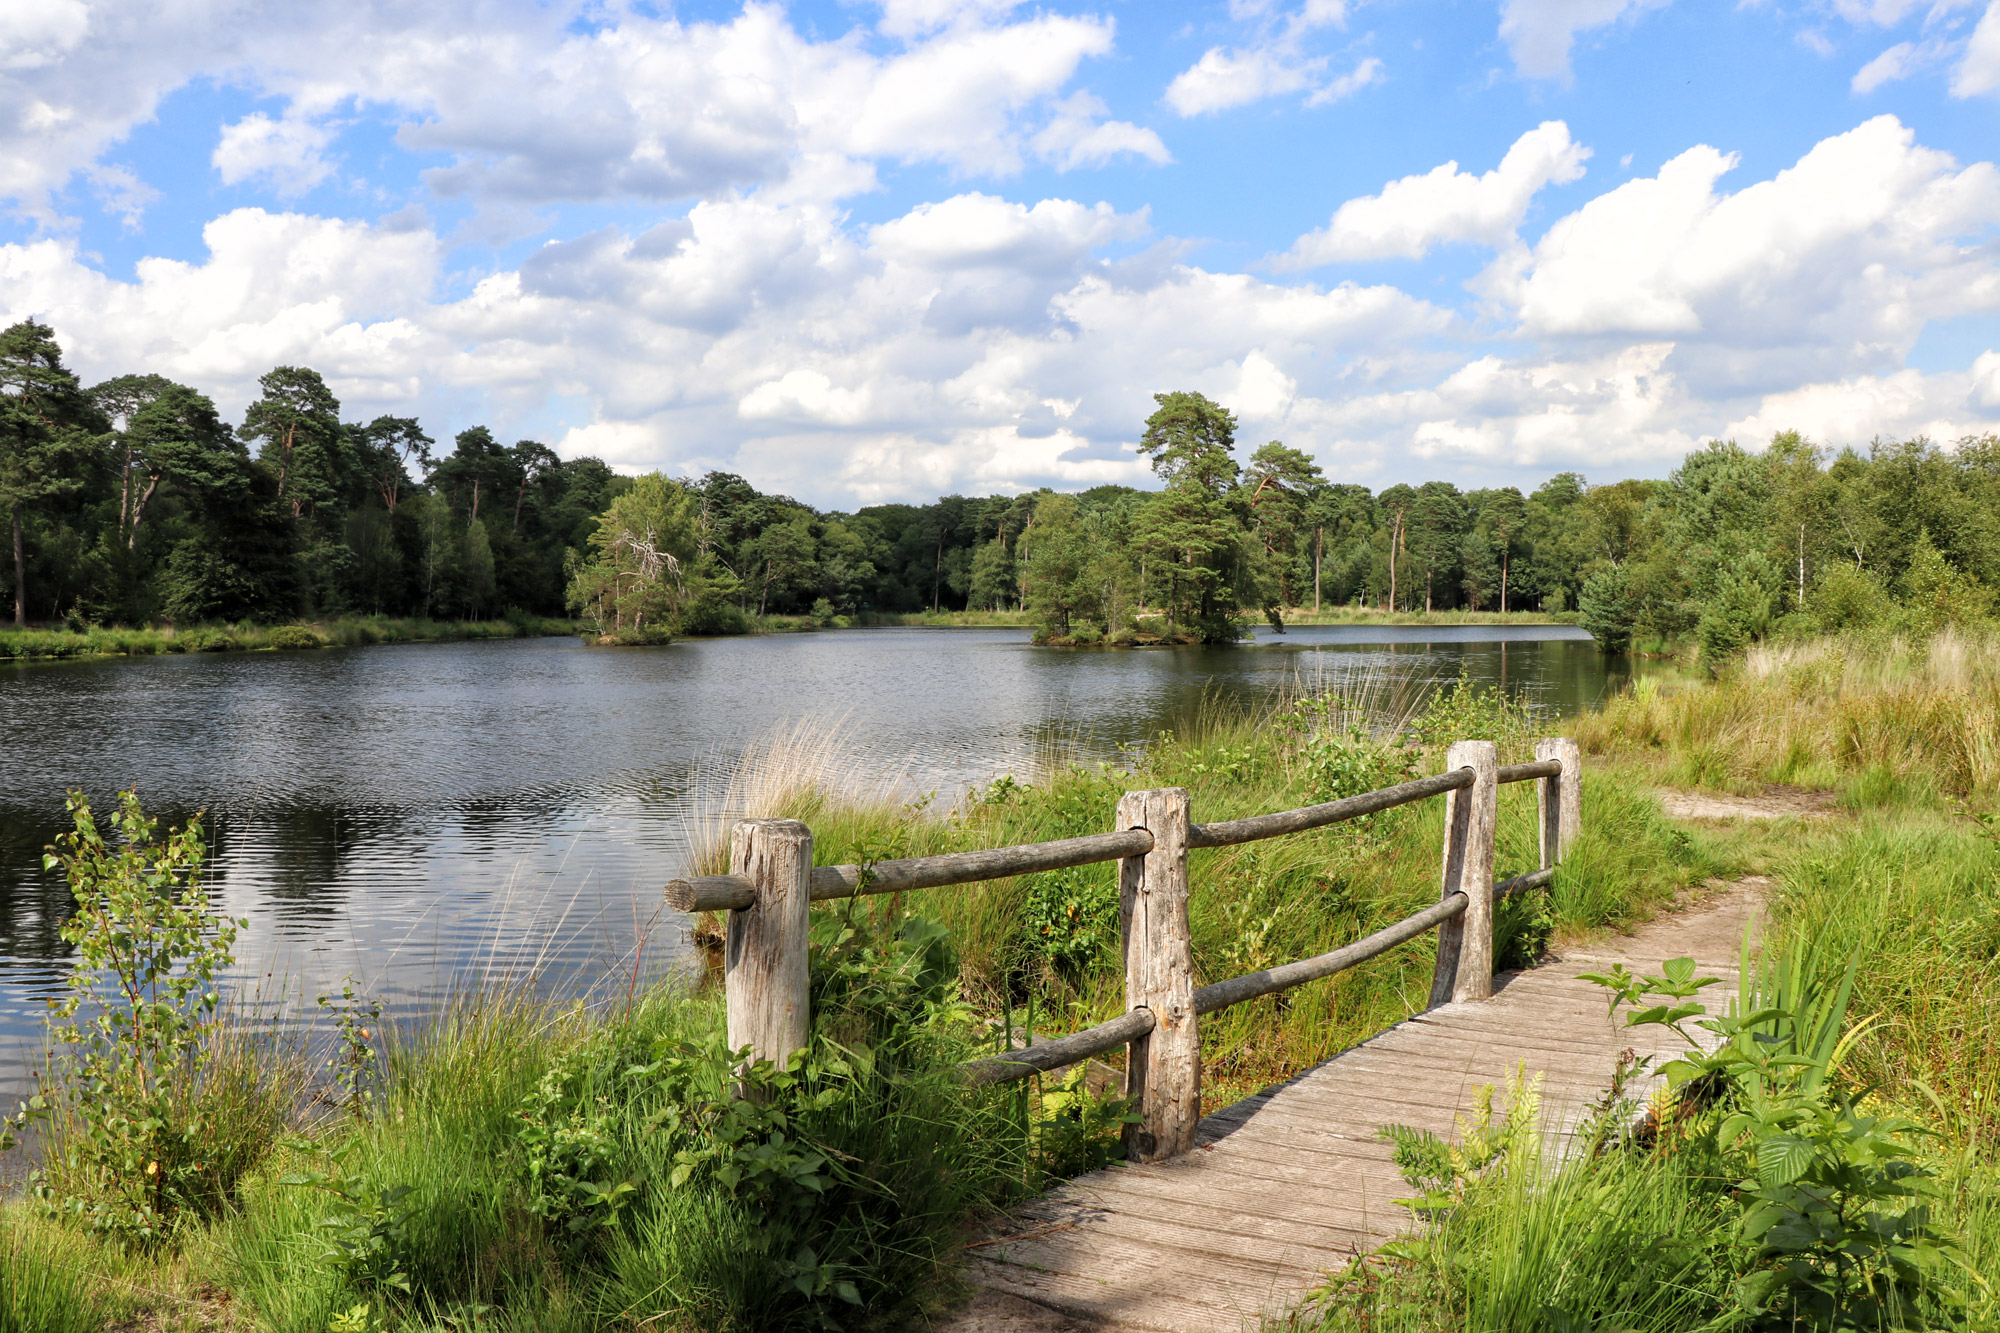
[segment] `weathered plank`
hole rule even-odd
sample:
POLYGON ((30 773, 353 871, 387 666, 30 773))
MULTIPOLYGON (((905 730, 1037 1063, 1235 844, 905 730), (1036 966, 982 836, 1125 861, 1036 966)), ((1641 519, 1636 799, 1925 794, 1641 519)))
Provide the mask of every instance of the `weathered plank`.
POLYGON ((1327 826, 1462 788, 1471 781, 1463 772, 1454 770, 1376 791, 1300 809, 1192 826, 1188 844, 1191 848, 1210 848, 1260 840, 1327 826))

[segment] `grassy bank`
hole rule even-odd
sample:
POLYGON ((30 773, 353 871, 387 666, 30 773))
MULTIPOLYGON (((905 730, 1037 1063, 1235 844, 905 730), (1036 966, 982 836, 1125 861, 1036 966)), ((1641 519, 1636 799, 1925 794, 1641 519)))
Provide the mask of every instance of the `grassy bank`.
POLYGON ((577 632, 575 622, 522 615, 493 620, 461 621, 373 616, 274 626, 244 622, 184 627, 55 629, 0 629, 0 660, 56 659, 111 656, 149 656, 181 653, 308 649, 318 647, 569 635, 577 632))
POLYGON ((1756 652, 1718 680, 1663 689, 1645 682, 1578 728, 1599 760, 1638 777, 1743 794, 1801 785, 1839 793, 1839 809, 1828 818, 1784 821, 1751 837, 1750 854, 1774 874, 1758 995, 1747 1006, 1776 1005, 1781 1016, 1760 1028, 1793 1065, 1711 1062, 1728 1076, 1696 1098, 1657 1102, 1650 1134, 1628 1135, 1630 1104, 1603 1118, 1598 1152, 1560 1160, 1544 1156, 1530 1124, 1486 1170, 1459 1174, 1415 1237, 1331 1278, 1320 1303, 1293 1326, 1369 1330, 2000 1328, 2000 1056, 2000 844, 1994 822, 1997 775, 1983 757, 1993 739, 1997 645, 1949 634, 1927 642, 1853 639, 1756 652), (1785 1044, 1786 1025, 1809 1013, 1823 1023, 1817 1049, 1785 1044))

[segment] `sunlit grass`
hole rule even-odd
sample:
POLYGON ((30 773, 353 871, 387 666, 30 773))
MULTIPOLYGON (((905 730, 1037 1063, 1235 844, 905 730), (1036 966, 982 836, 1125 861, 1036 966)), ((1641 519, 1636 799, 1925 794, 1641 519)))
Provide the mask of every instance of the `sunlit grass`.
POLYGON ((1637 759, 1674 784, 1741 791, 1769 783, 1848 790, 1853 804, 1879 805, 1927 788, 1941 794, 1991 803, 2000 792, 2000 636, 1949 629, 1924 642, 1896 637, 1851 637, 1755 647, 1719 681, 1661 686, 1649 680, 1609 701, 1598 713, 1579 719, 1576 730, 1588 753, 1637 759))

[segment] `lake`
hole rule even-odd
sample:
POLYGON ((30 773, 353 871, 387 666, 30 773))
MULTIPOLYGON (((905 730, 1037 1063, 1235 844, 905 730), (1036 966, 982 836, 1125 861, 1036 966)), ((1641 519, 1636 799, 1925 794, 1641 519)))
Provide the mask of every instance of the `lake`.
POLYGON ((655 975, 685 957, 685 922, 661 908, 659 886, 681 869, 701 797, 712 803, 742 749, 788 721, 844 719, 860 766, 907 771, 912 787, 948 802, 1005 771, 1025 772, 1051 744, 1105 759, 1160 733, 1209 693, 1257 707, 1297 687, 1354 690, 1367 680, 1417 685, 1466 673, 1558 716, 1588 707, 1630 671, 1569 626, 1363 627, 1301 627, 1233 648, 1072 651, 1033 648, 1025 630, 876 629, 688 642, 657 648, 603 649, 552 639, 15 664, 0 675, 0 1097, 19 1084, 22 1046, 38 1040, 46 998, 60 992, 67 951, 56 930, 71 904, 59 877, 40 870, 40 851, 63 827, 63 791, 82 786, 105 811, 116 789, 137 785, 149 811, 177 822, 204 809, 213 837, 212 883, 224 909, 251 922, 238 941, 237 997, 266 1004, 338 990, 344 977, 403 1013, 458 988, 506 976, 573 991, 655 975))

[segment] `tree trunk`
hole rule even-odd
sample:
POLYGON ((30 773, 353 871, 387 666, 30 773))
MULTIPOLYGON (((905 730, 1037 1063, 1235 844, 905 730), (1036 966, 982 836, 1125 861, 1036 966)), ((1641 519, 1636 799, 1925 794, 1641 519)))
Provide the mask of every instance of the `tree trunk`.
POLYGON ((934 587, 932 611, 936 613, 939 609, 939 601, 941 585, 941 560, 944 535, 941 527, 938 542, 936 559, 934 563, 934 587))
MULTIPOLYGON (((281 439, 281 459, 278 483, 278 492, 281 497, 285 494, 287 477, 292 450, 295 425, 286 426, 281 439)), ((294 500, 294 514, 296 517, 298 506, 294 500)))
POLYGON ((1316 543, 1314 573, 1314 613, 1319 613, 1321 609, 1321 578, 1323 559, 1324 531, 1322 526, 1316 529, 1316 543))
POLYGON ((1502 582, 1500 593, 1500 603, 1499 610, 1504 615, 1507 611, 1508 570, 1509 566, 1509 552, 1503 547, 1503 559, 1502 582))
POLYGON ((517 494, 517 498, 513 513, 512 524, 513 531, 518 532, 521 511, 525 495, 526 479, 525 474, 517 494))
POLYGON ((1388 536, 1388 608, 1396 611, 1396 546, 1402 545, 1402 515, 1399 511, 1396 515, 1396 526, 1390 529, 1388 536))
POLYGON ((141 523, 144 509, 157 488, 160 478, 159 473, 149 478, 148 486, 132 508, 128 533, 128 551, 135 549, 137 531, 141 523))
POLYGON ((480 496, 480 480, 475 477, 470 510, 470 522, 477 522, 480 496))
POLYGON ((23 532, 17 506, 12 514, 12 539, 15 576, 15 605, 14 622, 17 627, 25 626, 25 565, 23 532))

